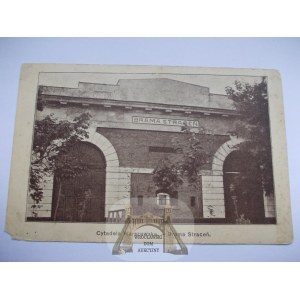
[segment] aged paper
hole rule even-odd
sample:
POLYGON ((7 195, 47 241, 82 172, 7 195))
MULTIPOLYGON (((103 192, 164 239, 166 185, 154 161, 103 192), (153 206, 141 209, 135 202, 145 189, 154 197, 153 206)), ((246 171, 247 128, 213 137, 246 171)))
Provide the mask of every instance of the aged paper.
MULTIPOLYGON (((25 64, 22 68, 20 81, 7 211, 6 230, 14 239, 45 241, 104 242, 115 243, 113 252, 129 251, 132 243, 164 243, 166 252, 186 254, 186 244, 286 244, 292 241, 292 229, 283 105, 280 74, 273 70, 200 68, 190 67, 74 65, 46 64, 25 64)), ((146 251, 157 251, 151 247, 146 251)))

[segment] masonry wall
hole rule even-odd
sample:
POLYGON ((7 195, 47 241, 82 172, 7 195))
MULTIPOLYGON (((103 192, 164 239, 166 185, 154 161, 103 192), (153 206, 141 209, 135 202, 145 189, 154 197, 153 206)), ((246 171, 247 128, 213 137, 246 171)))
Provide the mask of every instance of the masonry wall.
POLYGON ((91 121, 96 127, 117 128, 121 128, 157 131, 180 132, 181 130, 181 125, 159 125, 138 123, 134 122, 134 117, 163 118, 174 120, 197 121, 198 127, 204 129, 211 134, 222 135, 228 135, 228 131, 233 131, 235 127, 235 121, 237 117, 233 115, 218 115, 211 113, 193 113, 192 111, 184 112, 173 111, 171 112, 162 111, 150 108, 141 109, 128 107, 129 108, 111 107, 98 107, 90 105, 84 106, 74 105, 70 106, 66 104, 61 105, 57 104, 49 104, 45 108, 43 112, 38 112, 37 117, 42 117, 51 113, 60 119, 66 119, 72 121, 74 117, 84 112, 89 112, 91 116, 91 121))
MULTIPOLYGON (((107 177, 106 206, 106 215, 111 208, 114 208, 120 199, 136 198, 136 194, 131 190, 137 177, 134 176, 145 176, 144 180, 144 191, 155 188, 150 174, 131 174, 133 167, 135 172, 146 172, 140 168, 148 169, 145 171, 149 173, 156 167, 161 159, 168 158, 175 158, 177 154, 173 153, 155 152, 149 150, 149 147, 153 147, 172 148, 174 139, 185 141, 186 137, 184 133, 180 132, 181 126, 173 126, 142 124, 135 124, 131 121, 133 116, 139 116, 162 117, 170 119, 175 119, 192 120, 197 121, 200 127, 202 122, 209 124, 208 119, 212 120, 211 128, 222 128, 223 131, 230 129, 230 123, 228 118, 217 117, 213 122, 213 116, 202 116, 202 119, 193 115, 175 114, 163 114, 159 112, 136 110, 125 110, 105 108, 99 109, 95 109, 91 107, 78 107, 60 105, 46 106, 43 111, 37 113, 37 118, 42 118, 52 112, 57 119, 67 119, 71 121, 81 113, 88 112, 92 115, 91 124, 103 136, 113 145, 119 160, 119 169, 108 173, 107 177), (133 180, 129 181, 132 176, 133 180)), ((187 207, 173 208, 178 218, 202 218, 202 193, 191 193, 190 187, 182 187, 179 191, 179 203, 187 207), (195 207, 190 207, 190 196, 195 196, 196 201, 195 207)), ((203 146, 207 152, 211 153, 211 161, 203 168, 210 170, 213 155, 220 145, 228 139, 228 135, 218 134, 202 135, 203 146)), ((45 184, 44 198, 38 210, 39 217, 49 218, 51 214, 52 196, 52 182, 50 178, 45 184)), ((32 217, 31 201, 29 198, 27 213, 27 217, 32 217)), ((152 191, 146 197, 152 197, 156 193, 152 191)))
MULTIPOLYGON (((133 213, 136 215, 141 215, 147 212, 150 212, 157 216, 163 216, 164 206, 157 204, 156 195, 159 189, 154 184, 152 178, 152 174, 132 174, 131 179, 131 204, 133 208, 133 213), (142 205, 139 205, 138 197, 142 195, 142 205)), ((173 210, 173 222, 193 222, 197 219, 202 218, 202 204, 201 185, 198 190, 184 182, 184 184, 178 188, 177 195, 171 195, 170 203, 173 210), (195 198, 193 206, 192 204, 191 197, 195 198)))
MULTIPOLYGON (((162 158, 175 158, 177 154, 170 152, 156 152, 150 151, 149 147, 172 148, 174 138, 184 141, 186 137, 184 133, 180 132, 181 126, 175 126, 133 123, 133 116, 146 117, 144 116, 173 119, 179 119, 198 122, 199 127, 204 127, 208 133, 201 136, 203 148, 211 155, 209 163, 204 166, 201 174, 202 192, 197 194, 188 187, 181 187, 178 191, 178 202, 182 207, 174 208, 175 217, 183 219, 188 218, 225 218, 224 201, 224 193, 222 163, 219 158, 224 160, 231 149, 228 132, 234 129, 235 116, 187 114, 175 112, 165 113, 158 111, 135 109, 104 108, 86 107, 80 106, 76 107, 58 105, 46 107, 43 112, 38 112, 37 117, 41 118, 51 113, 59 119, 67 119, 71 121, 81 113, 88 112, 92 115, 91 126, 97 129, 97 133, 107 139, 113 147, 115 152, 110 155, 118 157, 118 165, 108 168, 106 196, 106 214, 121 199, 128 199, 124 203, 131 201, 136 209, 136 213, 141 213, 153 206, 148 200, 143 208, 137 206, 137 196, 143 191, 145 199, 155 198, 155 188, 151 176, 152 171, 162 158), (196 199, 196 207, 190 207, 190 197, 195 195, 196 199)), ((44 198, 39 209, 39 217, 44 218, 50 217, 52 201, 52 178, 45 180, 44 198)), ((275 217, 275 206, 274 199, 265 198, 266 217, 275 217)), ((29 197, 27 215, 32 218, 32 202, 29 197)), ((160 215, 161 211, 158 206, 152 213, 160 215)))
MULTIPOLYGON (((163 153, 164 149, 160 152, 154 152, 148 147, 174 148, 174 140, 176 139, 180 141, 180 143, 187 143, 188 136, 183 133, 168 132, 156 131, 136 130, 109 128, 98 128, 96 131, 105 136, 114 146, 118 154, 121 167, 132 167, 155 168, 163 158, 173 159, 178 158, 179 155, 174 153, 163 153)), ((211 165, 214 154, 223 143, 228 140, 228 136, 212 135, 201 135, 202 146, 206 152, 210 153, 210 162, 202 169, 211 169, 211 165)))

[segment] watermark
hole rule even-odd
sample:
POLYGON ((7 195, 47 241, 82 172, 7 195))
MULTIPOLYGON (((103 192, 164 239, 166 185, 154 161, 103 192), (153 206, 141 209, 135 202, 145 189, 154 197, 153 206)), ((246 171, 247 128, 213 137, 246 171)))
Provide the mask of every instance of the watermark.
MULTIPOLYGON (((179 205, 186 206, 179 211, 185 211, 185 216, 189 219, 193 219, 193 215, 190 209, 183 203, 179 200, 176 201, 176 207, 170 204, 174 201, 168 201, 162 205, 157 204, 159 208, 154 206, 142 208, 134 205, 134 199, 130 199, 125 206, 123 201, 123 211, 119 202, 115 205, 116 209, 112 208, 109 213, 111 217, 108 221, 111 225, 116 224, 121 225, 122 230, 111 230, 97 231, 96 234, 100 237, 115 237, 115 242, 112 247, 111 251, 112 255, 120 255, 124 256, 133 255, 172 255, 181 256, 188 255, 189 251, 188 247, 182 239, 185 236, 193 238, 194 232, 190 231, 184 232, 179 232, 177 228, 178 223, 174 224, 173 219, 178 211, 179 205)), ((156 199, 149 198, 144 201, 150 203, 155 203, 156 199)))

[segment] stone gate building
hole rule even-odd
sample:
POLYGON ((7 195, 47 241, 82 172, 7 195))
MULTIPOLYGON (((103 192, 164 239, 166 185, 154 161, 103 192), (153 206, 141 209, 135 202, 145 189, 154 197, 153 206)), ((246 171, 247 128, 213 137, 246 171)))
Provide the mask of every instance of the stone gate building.
POLYGON ((56 180, 55 175, 45 179, 43 200, 38 208, 32 209, 33 202, 28 198, 27 221, 41 220, 54 221, 54 213, 56 222, 108 222, 122 218, 125 207, 132 206, 135 215, 141 215, 147 212, 160 216, 167 204, 173 208, 173 222, 236 223, 236 216, 243 217, 254 223, 264 223, 275 222, 275 203, 273 197, 266 197, 261 186, 257 186, 257 192, 254 199, 242 199, 241 195, 232 196, 233 178, 243 171, 238 168, 244 163, 235 163, 240 159, 238 145, 243 142, 234 134, 235 122, 239 117, 231 101, 226 95, 211 94, 209 88, 169 79, 120 79, 116 85, 99 84, 79 82, 78 88, 39 86, 38 101, 42 100, 45 104, 44 110, 37 113, 37 119, 52 113, 59 119, 73 120, 75 116, 87 111, 92 115, 88 139, 74 147, 73 154, 80 156, 90 170, 83 176, 62 182, 56 180), (158 189, 153 182, 152 172, 165 157, 171 158, 176 156, 173 143, 174 138, 184 141, 186 137, 182 130, 184 124, 195 130, 203 127, 206 131, 201 138, 204 147, 210 154, 210 161, 199 174, 201 187, 197 189, 184 184, 172 195, 158 189), (62 188, 60 196, 62 200, 58 203, 58 183, 62 188))

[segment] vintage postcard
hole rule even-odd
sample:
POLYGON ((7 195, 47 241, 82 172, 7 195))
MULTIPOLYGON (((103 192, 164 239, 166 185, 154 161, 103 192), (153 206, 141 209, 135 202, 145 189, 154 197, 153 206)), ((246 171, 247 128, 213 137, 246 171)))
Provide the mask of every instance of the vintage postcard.
MULTIPOLYGON (((156 242, 164 245, 164 252, 187 254, 187 244, 286 244, 292 242, 292 226, 290 206, 285 129, 280 74, 273 70, 200 68, 192 67, 71 65, 49 64, 24 64, 21 72, 7 213, 6 230, 14 239, 46 241, 106 242, 114 244, 113 254, 131 251, 133 243, 142 243, 149 246, 156 242)), ((157 251, 148 246, 148 251, 157 251)))

